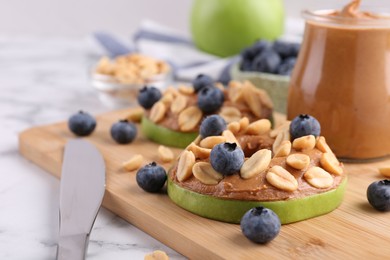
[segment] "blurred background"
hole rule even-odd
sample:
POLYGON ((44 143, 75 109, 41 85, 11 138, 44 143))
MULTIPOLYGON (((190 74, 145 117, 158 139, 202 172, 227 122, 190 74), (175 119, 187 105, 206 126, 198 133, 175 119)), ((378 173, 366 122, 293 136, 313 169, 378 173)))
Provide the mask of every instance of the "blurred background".
MULTIPOLYGON (((189 32, 188 19, 192 0, 144 0, 140 1, 130 0, 65 0, 34 0, 30 1, 22 0, 0 0, 0 34, 11 35, 32 35, 77 37, 86 35, 96 30, 106 30, 119 35, 131 35, 137 28, 142 20, 149 19, 179 30, 183 32, 189 32)), ((287 17, 299 18, 301 9, 311 9, 335 7, 339 7, 349 2, 347 0, 284 0, 287 17)), ((385 5, 388 0, 371 0, 366 2, 373 2, 385 5)))

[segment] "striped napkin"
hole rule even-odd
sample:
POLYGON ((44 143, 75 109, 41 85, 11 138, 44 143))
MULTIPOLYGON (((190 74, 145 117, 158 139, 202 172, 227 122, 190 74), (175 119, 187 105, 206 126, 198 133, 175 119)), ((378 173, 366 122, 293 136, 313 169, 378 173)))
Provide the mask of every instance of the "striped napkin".
MULTIPOLYGON (((238 55, 226 58, 223 58, 203 52, 196 48, 190 37, 182 33, 152 21, 148 20, 142 22, 139 28, 133 36, 131 45, 125 44, 120 40, 108 32, 96 32, 92 35, 105 50, 109 56, 113 57, 126 54, 133 52, 138 52, 150 56, 164 60, 170 64, 173 69, 174 79, 180 81, 192 81, 197 75, 202 73, 210 76, 215 80, 226 83, 230 80, 230 66, 239 60, 238 55)), ((286 23, 286 31, 290 31, 282 38, 288 38, 301 37, 303 29, 303 22, 299 21, 291 21, 286 23)))

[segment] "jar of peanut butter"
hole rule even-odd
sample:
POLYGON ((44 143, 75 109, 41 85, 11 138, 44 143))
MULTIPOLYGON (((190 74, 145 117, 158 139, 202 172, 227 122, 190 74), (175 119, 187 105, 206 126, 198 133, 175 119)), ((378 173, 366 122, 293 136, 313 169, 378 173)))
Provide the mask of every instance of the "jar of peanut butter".
POLYGON ((304 11, 302 16, 306 19, 304 36, 299 56, 292 75, 289 87, 288 106, 288 120, 302 113, 314 115, 321 122, 321 135, 325 136, 327 141, 337 156, 342 159, 359 160, 375 159, 390 155, 390 16, 379 14, 359 11, 360 1, 353 1, 341 11, 322 10, 313 12, 304 11))

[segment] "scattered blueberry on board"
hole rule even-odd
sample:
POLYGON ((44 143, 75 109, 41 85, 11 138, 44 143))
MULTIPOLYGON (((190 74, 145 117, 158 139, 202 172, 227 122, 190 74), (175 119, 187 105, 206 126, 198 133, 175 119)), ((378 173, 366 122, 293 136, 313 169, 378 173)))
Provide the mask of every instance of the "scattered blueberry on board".
POLYGON ((68 121, 68 126, 71 132, 78 136, 87 136, 91 134, 94 130, 96 126, 96 121, 94 117, 87 113, 82 111, 79 111, 79 112, 71 116, 68 121))
POLYGON ((134 123, 130 122, 127 120, 120 120, 120 121, 113 124, 110 131, 112 137, 117 143, 122 144, 127 144, 132 142, 135 138, 137 134, 137 129, 134 123))
POLYGON ((235 143, 231 143, 225 142, 226 143, 221 143, 213 147, 210 154, 210 163, 213 168, 218 172, 225 176, 227 175, 231 175, 238 172, 241 168, 244 162, 245 157, 242 149, 235 143))
POLYGON ((251 209, 245 213, 240 222, 240 226, 243 233, 248 239, 256 243, 264 244, 269 242, 275 238, 279 234, 281 223, 278 216, 271 210, 267 208, 261 207, 257 207, 251 209))
POLYGON ((271 43, 271 42, 264 40, 259 40, 249 47, 245 49, 241 52, 241 61, 239 67, 241 71, 252 71, 276 74, 281 75, 291 75, 292 70, 293 70, 300 47, 300 44, 296 43, 292 43, 280 40, 277 40, 271 43))
POLYGON ((390 211, 390 180, 380 180, 382 181, 377 181, 372 183, 368 186, 367 193, 367 198, 372 207, 379 211, 390 211))
POLYGON ((320 124, 317 119, 312 116, 305 114, 300 114, 291 121, 290 127, 290 131, 291 139, 293 140, 300 137, 308 135, 320 136, 321 128, 320 124))
POLYGON ((207 114, 213 113, 220 109, 224 101, 224 96, 223 92, 219 88, 212 86, 206 86, 201 89, 198 93, 198 97, 197 104, 200 109, 203 112, 207 114))
POLYGON ((167 175, 165 169, 161 166, 157 164, 154 162, 151 163, 146 165, 138 170, 136 174, 136 180, 139 187, 148 192, 154 193, 160 191, 163 187, 164 186, 167 179, 167 175))
POLYGON ((196 93, 200 91, 203 88, 207 86, 214 86, 214 83, 213 79, 209 76, 204 74, 200 74, 193 80, 192 84, 194 89, 196 93))
POLYGON ((227 129, 227 124, 226 122, 221 116, 217 115, 210 115, 205 118, 202 122, 200 126, 200 135, 204 138, 210 136, 216 136, 221 135, 223 131, 227 129))
POLYGON ((160 90, 153 86, 149 87, 146 86, 141 89, 140 90, 137 98, 138 102, 142 107, 146 109, 150 109, 155 103, 161 99, 162 95, 160 91, 160 90))

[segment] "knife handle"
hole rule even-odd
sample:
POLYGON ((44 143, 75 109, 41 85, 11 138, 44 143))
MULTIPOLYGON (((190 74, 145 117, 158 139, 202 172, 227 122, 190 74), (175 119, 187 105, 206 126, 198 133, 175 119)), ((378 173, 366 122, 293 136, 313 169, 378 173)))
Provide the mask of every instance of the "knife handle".
POLYGON ((86 256, 86 251, 88 244, 89 238, 89 234, 75 234, 77 235, 64 236, 60 236, 59 241, 57 248, 57 254, 56 259, 59 260, 84 260, 86 256))

